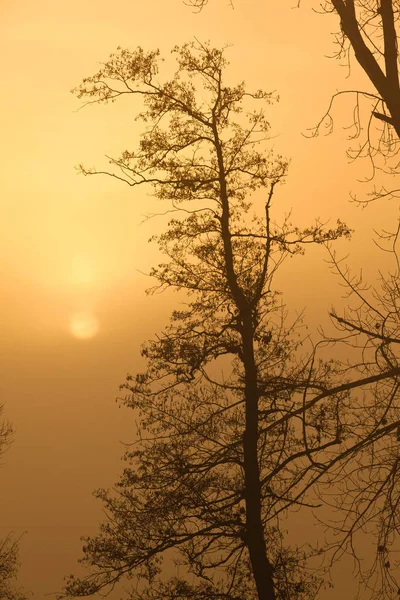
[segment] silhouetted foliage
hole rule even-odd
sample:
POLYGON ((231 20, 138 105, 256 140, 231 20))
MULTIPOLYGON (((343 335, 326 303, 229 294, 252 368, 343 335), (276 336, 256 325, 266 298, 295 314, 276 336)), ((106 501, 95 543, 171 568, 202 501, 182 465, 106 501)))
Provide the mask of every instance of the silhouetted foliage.
POLYGON ((8 447, 11 441, 12 433, 13 433, 11 425, 6 421, 2 419, 4 409, 3 405, 0 405, 0 455, 1 457, 8 447))
MULTIPOLYGON (((376 480, 375 467, 383 474, 385 452, 394 452, 400 416, 397 409, 399 365, 393 357, 389 363, 381 359, 381 353, 389 354, 391 340, 372 336, 371 322, 352 332, 357 339, 376 346, 372 361, 347 365, 320 359, 315 348, 303 339, 300 318, 291 319, 274 284, 274 276, 287 256, 302 253, 307 244, 326 245, 350 233, 343 222, 328 230, 318 221, 302 231, 287 220, 278 225, 272 217, 273 200, 287 172, 287 161, 266 151, 269 127, 263 109, 251 109, 252 104, 272 102, 271 96, 261 91, 247 93, 243 83, 230 88, 224 81, 225 52, 196 42, 174 49, 179 68, 171 81, 160 82, 158 52, 118 50, 94 76, 86 78, 75 92, 88 103, 107 102, 127 94, 140 95, 145 107, 138 115, 148 126, 136 150, 126 150, 118 159, 110 158, 111 171, 80 168, 85 175, 108 174, 136 188, 149 183, 156 197, 169 202, 175 214, 165 232, 155 238, 168 261, 151 270, 159 291, 170 287, 185 292, 183 308, 174 311, 167 329, 141 350, 148 363, 145 372, 126 378, 124 404, 134 409, 137 420, 137 441, 126 449, 124 472, 113 490, 99 490, 95 495, 103 501, 107 516, 97 536, 84 539, 82 563, 89 569, 83 580, 70 576, 62 597, 88 596, 112 587, 123 578, 133 580, 129 598, 302 600, 315 597, 322 583, 321 573, 314 570, 313 556, 326 552, 337 556, 352 546, 354 532, 373 522, 375 501, 385 490, 376 488, 376 499, 364 506, 358 498, 359 491, 345 486, 365 470, 376 480), (333 484, 337 486, 341 528, 333 541, 320 548, 294 546, 285 534, 285 521, 294 510, 311 511, 330 502, 333 484)), ((335 319, 345 328, 346 315, 335 319)))
MULTIPOLYGON (((16 589, 13 584, 18 572, 19 567, 18 552, 18 542, 9 535, 0 542, 0 596, 1 600, 26 600, 25 594, 21 591, 16 589)), ((0 424, 0 456, 5 452, 11 441, 11 437, 13 432, 11 425, 7 422, 1 419, 0 424)), ((2 417, 3 411, 3 405, 0 405, 0 418, 2 417)))
POLYGON ((20 564, 18 558, 18 541, 14 539, 13 539, 11 535, 0 541, 0 598, 3 600, 27 600, 27 596, 22 591, 15 588, 13 580, 17 577, 20 564))

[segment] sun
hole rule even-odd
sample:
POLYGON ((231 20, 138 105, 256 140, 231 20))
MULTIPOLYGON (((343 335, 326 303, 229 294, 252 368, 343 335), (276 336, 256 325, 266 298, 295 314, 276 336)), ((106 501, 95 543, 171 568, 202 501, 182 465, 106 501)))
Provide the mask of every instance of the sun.
POLYGON ((79 339, 90 339, 96 336, 98 332, 99 328, 99 324, 97 319, 92 313, 88 312, 81 312, 73 314, 70 320, 70 330, 73 336, 79 339))

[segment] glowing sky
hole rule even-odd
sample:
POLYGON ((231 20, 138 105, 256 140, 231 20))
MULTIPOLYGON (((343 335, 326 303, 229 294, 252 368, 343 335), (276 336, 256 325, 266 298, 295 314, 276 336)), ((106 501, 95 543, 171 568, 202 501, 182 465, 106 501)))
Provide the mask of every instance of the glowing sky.
MULTIPOLYGON (((145 214, 159 210, 152 199, 108 178, 77 176, 74 165, 101 166, 105 154, 114 154, 136 143, 139 133, 133 118, 138 107, 128 102, 79 110, 79 101, 68 92, 85 76, 92 74, 117 46, 169 49, 195 37, 218 46, 231 42, 229 74, 233 83, 245 79, 250 87, 277 91, 282 99, 270 112, 276 150, 292 159, 288 182, 278 193, 280 212, 293 210, 293 221, 303 225, 318 216, 324 219, 341 217, 357 230, 351 250, 354 265, 374 269, 380 259, 369 235, 373 226, 389 226, 393 215, 376 205, 364 212, 348 202, 348 192, 358 186, 356 179, 366 173, 364 164, 348 165, 346 134, 339 125, 351 122, 351 103, 339 105, 336 113, 338 125, 333 136, 311 140, 302 136, 322 115, 333 91, 366 82, 356 69, 352 80, 346 80, 347 71, 325 56, 333 53, 331 32, 336 27, 336 19, 311 12, 312 1, 302 3, 301 9, 294 9, 295 0, 235 0, 234 11, 226 0, 210 0, 209 6, 198 15, 179 0, 113 1, 0 0, 0 30, 2 93, 0 97, 1 143, 0 197, 1 201, 0 246, 2 280, 0 301, 1 349, 0 400, 6 402, 6 413, 16 427, 15 443, 5 457, 1 472, 0 535, 11 530, 22 535, 20 582, 38 598, 61 589, 63 576, 76 570, 81 535, 95 532, 102 508, 91 496, 92 489, 113 484, 121 467, 122 442, 129 442, 134 434, 134 417, 113 402, 127 372, 138 369, 140 345, 165 324, 174 296, 145 298, 144 291, 151 281, 144 274, 157 259, 157 250, 146 243, 151 234, 162 226, 162 220, 144 220, 145 214)), ((308 307, 312 319, 320 318, 341 296, 319 253, 305 257, 302 269, 288 263, 280 281, 291 306, 308 307)))

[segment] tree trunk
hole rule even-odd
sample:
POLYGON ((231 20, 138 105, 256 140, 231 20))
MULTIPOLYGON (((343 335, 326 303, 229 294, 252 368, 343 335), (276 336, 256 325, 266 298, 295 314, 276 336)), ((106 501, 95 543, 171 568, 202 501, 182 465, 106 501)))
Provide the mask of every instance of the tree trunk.
POLYGON ((254 577, 257 589, 259 600, 276 600, 272 574, 273 574, 272 566, 268 559, 261 514, 261 490, 257 443, 258 439, 258 401, 257 368, 254 361, 253 334, 253 327, 250 313, 244 317, 242 338, 243 342, 243 361, 245 372, 245 390, 246 426, 243 439, 245 486, 246 518, 246 538, 254 577))
POLYGON ((224 254, 228 285, 240 315, 243 356, 243 362, 245 374, 245 412, 246 422, 243 439, 246 516, 246 543, 249 553, 251 565, 259 600, 276 600, 274 585, 272 576, 273 572, 272 566, 268 559, 261 514, 261 492, 260 475, 258 461, 258 388, 257 369, 254 357, 254 332, 251 306, 238 282, 234 266, 230 227, 230 211, 222 149, 215 120, 213 121, 213 131, 219 170, 220 196, 222 209, 221 220, 222 239, 224 246, 224 254))

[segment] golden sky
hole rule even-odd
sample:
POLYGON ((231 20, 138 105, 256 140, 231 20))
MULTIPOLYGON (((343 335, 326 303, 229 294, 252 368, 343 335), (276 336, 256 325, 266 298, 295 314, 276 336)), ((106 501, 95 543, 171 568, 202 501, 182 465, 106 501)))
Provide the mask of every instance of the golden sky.
MULTIPOLYGON (((310 140, 301 135, 318 122, 335 90, 369 85, 356 68, 351 78, 346 80, 347 70, 325 56, 332 54, 335 19, 314 14, 312 0, 302 2, 301 9, 293 8, 297 0, 234 0, 234 11, 227 0, 212 0, 200 15, 178 0, 115 0, 111 3, 104 0, 0 0, 0 45, 2 93, 0 97, 0 197, 1 201, 0 248, 2 282, 0 298, 1 352, 0 401, 6 402, 6 413, 16 427, 15 442, 6 455, 1 469, 0 536, 11 530, 22 536, 20 583, 38 598, 61 589, 63 576, 76 571, 81 535, 95 533, 102 507, 90 496, 94 488, 110 486, 117 478, 123 448, 119 442, 130 442, 134 434, 134 416, 114 403, 119 383, 139 366, 139 346, 165 324, 175 296, 145 298, 144 290, 152 283, 144 274, 157 260, 157 251, 146 243, 149 236, 162 226, 162 220, 143 221, 146 214, 160 208, 143 191, 133 191, 112 179, 77 176, 74 165, 101 166, 105 154, 115 154, 136 144, 139 132, 133 119, 140 106, 129 101, 79 110, 80 102, 69 92, 85 76, 92 74, 117 46, 159 48, 167 55, 173 46, 197 38, 216 45, 233 44, 228 53, 232 83, 245 79, 251 89, 277 90, 282 100, 270 112, 276 150, 292 160, 287 183, 275 194, 280 213, 293 209, 293 221, 303 226, 318 216, 325 219, 341 217, 357 230, 352 243, 341 247, 357 269, 361 264, 372 277, 382 258, 371 241, 371 227, 390 227, 395 213, 389 204, 374 205, 363 211, 349 202, 349 190, 360 189, 356 179, 368 173, 363 163, 350 164, 345 155, 346 135, 339 126, 350 124, 352 102, 337 104, 335 134, 310 140)), ((290 307, 307 308, 312 326, 340 299, 340 292, 319 251, 285 267, 279 280, 290 307)))

